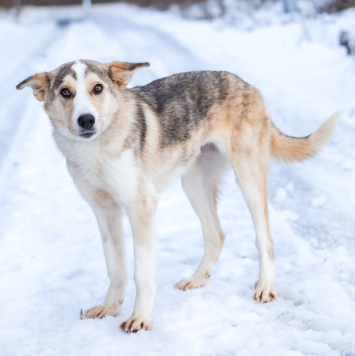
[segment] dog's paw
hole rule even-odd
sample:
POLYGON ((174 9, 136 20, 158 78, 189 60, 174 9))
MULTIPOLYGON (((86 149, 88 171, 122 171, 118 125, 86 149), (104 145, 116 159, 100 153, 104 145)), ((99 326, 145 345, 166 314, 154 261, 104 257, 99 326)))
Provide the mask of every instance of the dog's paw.
POLYGON ((118 308, 116 307, 108 307, 104 305, 98 305, 96 306, 95 306, 86 311, 85 316, 85 318, 98 318, 100 319, 105 317, 106 316, 116 316, 118 313, 118 308))
POLYGON ((183 279, 175 285, 176 288, 185 291, 191 289, 200 288, 206 285, 208 279, 207 277, 205 278, 189 278, 183 279))
POLYGON ((137 316, 132 316, 126 321, 121 323, 120 326, 122 330, 128 333, 135 332, 142 330, 150 330, 150 323, 145 320, 144 318, 137 316))
POLYGON ((262 303, 269 302, 277 298, 276 288, 275 287, 274 283, 261 283, 257 281, 254 286, 256 290, 254 296, 254 298, 257 302, 262 303))

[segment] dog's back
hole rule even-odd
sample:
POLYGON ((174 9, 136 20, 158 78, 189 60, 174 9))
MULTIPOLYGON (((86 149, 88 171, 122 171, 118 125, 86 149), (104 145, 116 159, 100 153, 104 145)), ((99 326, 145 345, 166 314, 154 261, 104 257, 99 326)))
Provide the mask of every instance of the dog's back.
POLYGON ((158 119, 162 134, 160 142, 161 146, 170 146, 188 140, 201 126, 214 119, 217 107, 221 108, 228 109, 228 101, 239 95, 245 95, 245 90, 252 87, 237 76, 228 72, 208 71, 197 71, 177 74, 173 75, 154 81, 147 85, 127 90, 133 93, 139 106, 142 102, 146 104, 158 119))

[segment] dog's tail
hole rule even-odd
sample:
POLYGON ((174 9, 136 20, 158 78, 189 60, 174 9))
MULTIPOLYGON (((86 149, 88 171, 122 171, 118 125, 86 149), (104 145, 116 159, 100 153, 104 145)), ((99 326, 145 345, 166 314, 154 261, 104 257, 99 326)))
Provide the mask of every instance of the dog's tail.
POLYGON ((271 141, 271 153, 273 157, 288 162, 292 162, 301 161, 315 156, 326 143, 335 128, 338 119, 341 113, 336 113, 331 117, 313 133, 308 136, 298 138, 285 135, 272 124, 271 141))

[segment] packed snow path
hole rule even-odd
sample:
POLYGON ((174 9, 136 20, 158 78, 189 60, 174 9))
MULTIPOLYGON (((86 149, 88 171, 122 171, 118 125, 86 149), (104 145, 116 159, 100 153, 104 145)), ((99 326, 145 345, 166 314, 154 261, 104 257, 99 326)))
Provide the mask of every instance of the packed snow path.
POLYGON ((79 8, 26 10, 17 22, 8 14, 0 13, 0 91, 0 355, 311 355, 355 355, 355 63, 336 43, 338 30, 355 22, 355 13, 349 11, 340 16, 322 17, 302 25, 298 21, 278 22, 249 31, 228 27, 218 22, 211 23, 181 20, 176 16, 122 6, 103 6, 84 13, 79 8), (157 293, 152 331, 129 335, 122 332, 117 326, 131 314, 134 299, 132 236, 126 219, 125 231, 130 278, 125 301, 118 317, 95 320, 79 320, 80 311, 101 302, 108 286, 104 256, 94 216, 85 202, 80 197, 66 171, 64 158, 58 153, 51 138, 49 121, 30 90, 16 91, 14 86, 26 77, 40 71, 51 70, 63 63, 78 58, 87 58, 99 60, 150 61, 151 67, 138 72, 131 85, 139 85, 176 72, 202 69, 229 70, 262 90, 274 123, 286 133, 295 136, 306 135, 313 131, 332 113, 341 109, 345 110, 330 142, 317 158, 292 166, 272 161, 269 177, 270 220, 275 243, 276 280, 279 298, 272 303, 261 305, 253 301, 253 286, 258 274, 258 257, 254 242, 254 231, 248 211, 231 172, 225 175, 219 207, 219 214, 227 238, 219 261, 206 287, 186 292, 174 290, 174 283, 193 273, 202 256, 203 246, 199 222, 176 181, 162 194, 157 216, 157 293))

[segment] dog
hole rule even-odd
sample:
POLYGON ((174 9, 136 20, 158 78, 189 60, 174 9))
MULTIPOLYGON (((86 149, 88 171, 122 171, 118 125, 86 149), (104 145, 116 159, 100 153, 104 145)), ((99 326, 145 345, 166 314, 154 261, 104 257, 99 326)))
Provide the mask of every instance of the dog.
POLYGON ((50 72, 44 72, 31 76, 17 85, 17 90, 30 86, 37 100, 42 101, 53 127, 53 137, 59 149, 66 158, 67 168, 78 190, 91 207, 96 217, 102 239, 110 283, 104 303, 86 311, 86 318, 99 318, 117 315, 124 298, 127 276, 123 243, 122 210, 126 211, 131 224, 134 242, 134 279, 136 287, 136 299, 132 316, 120 325, 125 332, 132 332, 151 329, 155 288, 154 217, 158 201, 157 194, 175 177, 182 176, 182 186, 201 222, 205 246, 203 258, 192 277, 181 280, 175 287, 184 290, 201 287, 205 285, 218 258, 225 239, 217 214, 218 184, 227 164, 232 167, 253 219, 259 256, 259 278, 255 285, 254 299, 259 302, 269 302, 277 297, 274 279, 273 239, 269 229, 266 177, 271 156, 289 163, 312 157, 324 146, 336 125, 337 115, 333 115, 318 130, 306 137, 298 138, 285 135, 271 122, 266 107, 258 90, 237 76, 225 71, 199 71, 176 74, 130 89, 126 88, 137 69, 148 67, 150 63, 129 63, 116 61, 104 64, 91 60, 77 60, 63 65, 50 72))

